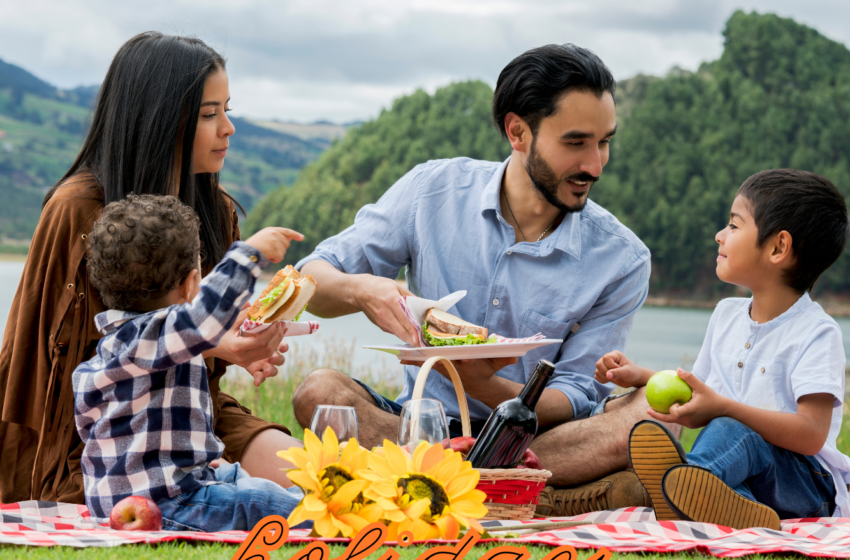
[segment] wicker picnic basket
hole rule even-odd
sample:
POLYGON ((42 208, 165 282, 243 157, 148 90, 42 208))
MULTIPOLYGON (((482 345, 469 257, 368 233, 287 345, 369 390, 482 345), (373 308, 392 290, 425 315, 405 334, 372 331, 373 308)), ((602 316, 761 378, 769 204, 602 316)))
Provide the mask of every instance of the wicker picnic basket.
MULTIPOLYGON (((488 508, 488 513, 483 520, 521 520, 533 518, 540 494, 545 487, 546 481, 552 475, 551 471, 522 468, 511 469, 479 469, 480 479, 477 488, 487 495, 484 505, 488 508)), ((460 378, 451 361, 443 357, 432 357, 423 363, 418 374, 411 398, 416 399, 422 398, 427 378, 432 368, 438 361, 443 363, 451 378, 456 393, 460 411, 463 436, 471 436, 468 406, 460 378)))

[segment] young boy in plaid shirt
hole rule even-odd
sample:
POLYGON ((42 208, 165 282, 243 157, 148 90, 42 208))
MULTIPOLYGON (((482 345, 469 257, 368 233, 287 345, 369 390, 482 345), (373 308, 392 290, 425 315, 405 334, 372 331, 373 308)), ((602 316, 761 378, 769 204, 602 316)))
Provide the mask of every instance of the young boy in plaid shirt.
MULTIPOLYGON (((694 390, 689 403, 672 405, 667 415, 648 409, 653 419, 637 423, 631 431, 628 451, 631 464, 652 499, 658 521, 676 519, 712 523, 740 529, 750 527, 780 528, 780 518, 850 516, 847 484, 850 480, 850 460, 835 445, 842 422, 846 363, 840 326, 808 295, 817 278, 841 255, 850 229, 845 199, 830 181, 813 173, 789 169, 758 172, 743 183, 732 205, 728 225, 715 236, 719 246, 716 274, 725 282, 749 288, 752 298, 728 298, 717 304, 692 372, 678 371, 678 375, 694 390), (688 455, 666 426, 659 421, 703 428, 688 455)), ((597 362, 596 379, 626 387, 643 387, 654 373, 631 362, 621 352, 610 352, 597 362)))
POLYGON ((104 521, 118 501, 132 495, 150 498, 162 509, 164 529, 209 531, 249 530, 262 518, 272 514, 287 516, 302 497, 297 489, 286 490, 274 482, 249 476, 239 465, 221 461, 224 445, 213 432, 213 411, 203 353, 215 347, 234 322, 243 304, 251 297, 260 270, 270 262, 281 262, 291 241, 301 235, 283 228, 266 228, 244 242, 236 242, 212 272, 201 281, 199 221, 193 210, 172 196, 130 195, 124 200, 107 205, 89 237, 88 274, 109 310, 96 316, 96 325, 103 335, 94 358, 81 364, 73 373, 76 425, 85 445, 82 461, 86 503, 93 517, 104 521))

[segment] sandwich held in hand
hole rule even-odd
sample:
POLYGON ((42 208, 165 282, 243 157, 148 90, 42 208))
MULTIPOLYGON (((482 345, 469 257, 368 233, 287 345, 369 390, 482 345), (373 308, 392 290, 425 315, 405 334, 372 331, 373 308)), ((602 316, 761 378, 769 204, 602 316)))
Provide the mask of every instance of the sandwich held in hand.
POLYGON ((248 311, 248 317, 241 326, 242 333, 259 333, 275 322, 283 321, 287 323, 287 336, 297 336, 311 334, 319 329, 319 323, 315 321, 300 323, 293 322, 298 320, 316 291, 318 285, 310 275, 302 277, 292 266, 287 266, 277 273, 248 311))
POLYGON ((496 343, 495 336, 488 338, 488 332, 486 328, 475 325, 437 308, 430 308, 427 313, 422 328, 424 338, 430 346, 451 346, 496 343))
POLYGON ((248 318, 255 322, 268 324, 278 321, 297 321, 300 316, 317 289, 317 284, 311 276, 302 277, 299 272, 290 265, 279 271, 264 290, 248 312, 248 318))
POLYGON ((664 370, 658 372, 651 376, 646 386, 646 398, 648 403, 652 409, 659 413, 668 414, 672 405, 677 403, 682 405, 690 401, 692 397, 692 389, 686 382, 679 377, 676 371, 670 370, 664 370))

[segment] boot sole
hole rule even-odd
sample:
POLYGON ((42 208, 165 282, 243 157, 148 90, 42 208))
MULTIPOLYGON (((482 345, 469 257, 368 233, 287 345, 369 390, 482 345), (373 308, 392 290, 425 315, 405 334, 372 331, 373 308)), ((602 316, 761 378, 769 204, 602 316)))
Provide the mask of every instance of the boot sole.
POLYGON ((666 504, 684 520, 716 524, 738 529, 761 527, 780 530, 780 521, 776 512, 767 506, 747 499, 739 495, 720 479, 709 471, 700 467, 687 465, 671 468, 663 478, 662 488, 666 504))
POLYGON ((672 433, 664 426, 654 421, 645 420, 636 424, 631 431, 629 439, 629 460, 634 470, 650 497, 652 501, 657 521, 679 520, 678 516, 665 502, 662 487, 663 477, 670 468, 687 462, 684 449, 672 433))

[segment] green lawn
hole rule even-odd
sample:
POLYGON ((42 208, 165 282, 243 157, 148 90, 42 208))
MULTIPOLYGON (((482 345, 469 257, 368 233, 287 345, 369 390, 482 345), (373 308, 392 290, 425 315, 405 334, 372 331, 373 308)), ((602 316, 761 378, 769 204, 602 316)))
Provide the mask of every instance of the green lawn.
MULTIPOLYGON (((380 361, 370 368, 353 369, 352 360, 354 347, 331 338, 320 352, 303 346, 289 353, 283 375, 267 380, 260 388, 255 388, 250 380, 234 371, 229 372, 223 380, 222 388, 263 418, 289 426, 296 438, 304 434, 295 420, 291 404, 291 395, 304 377, 319 364, 348 372, 354 371, 384 395, 395 397, 399 391, 399 386, 376 380, 391 378, 392 362, 380 361)), ((179 559, 193 559, 204 560, 232 558, 239 546, 218 544, 198 544, 179 542, 156 545, 128 545, 112 548, 32 547, 0 546, 0 560, 8 558, 32 560, 70 558, 106 560, 179 559)), ((683 560, 691 558, 710 558, 700 554, 615 554, 614 558, 626 560, 649 560, 657 558, 668 560, 683 560)), ((286 546, 270 554, 272 559, 289 560, 302 546, 286 546)), ((406 549, 398 548, 402 560, 415 560, 426 547, 412 546, 406 549)), ((850 452, 850 442, 847 437, 848 419, 845 414, 845 425, 839 440, 839 448, 845 453, 850 452)), ((540 560, 550 551, 550 547, 528 546, 532 560, 540 560)), ((685 429, 682 435, 683 444, 689 449, 699 431, 685 429)), ((470 560, 476 560, 494 545, 479 545, 466 557, 470 560)), ((749 558, 779 559, 802 558, 796 555, 756 555, 749 558)), ((345 546, 331 546, 331 557, 340 556, 345 546)), ((584 560, 594 552, 579 550, 579 559, 584 560)), ((376 560, 384 553, 382 549, 369 558, 376 560)))

